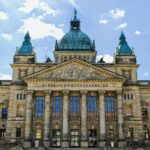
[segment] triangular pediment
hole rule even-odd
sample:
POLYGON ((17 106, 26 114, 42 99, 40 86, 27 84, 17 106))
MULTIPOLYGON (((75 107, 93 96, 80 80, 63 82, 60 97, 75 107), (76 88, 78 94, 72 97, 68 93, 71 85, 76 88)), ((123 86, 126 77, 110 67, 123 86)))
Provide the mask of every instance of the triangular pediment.
POLYGON ((105 80, 116 79, 125 80, 125 78, 117 74, 103 68, 99 67, 96 66, 80 60, 76 59, 73 59, 66 62, 59 64, 55 65, 51 67, 38 72, 28 76, 23 79, 28 80, 64 80, 62 81, 67 80, 105 80))

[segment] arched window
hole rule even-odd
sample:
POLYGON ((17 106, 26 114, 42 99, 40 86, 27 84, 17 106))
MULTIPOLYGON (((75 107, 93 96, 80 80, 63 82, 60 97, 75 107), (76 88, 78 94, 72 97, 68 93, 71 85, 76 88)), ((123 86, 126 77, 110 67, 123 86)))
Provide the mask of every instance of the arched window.
POLYGON ((55 147, 60 147, 61 145, 61 133, 60 129, 53 129, 52 132, 52 146, 55 147))
POLYGON ((36 126, 35 135, 35 139, 39 140, 42 139, 42 133, 41 126, 39 125, 36 126))
POLYGON ((87 143, 89 143, 89 147, 96 147, 97 145, 97 130, 95 129, 89 129, 88 134, 88 138, 89 142, 87 143))
POLYGON ((147 128, 144 129, 145 135, 145 139, 148 140, 150 136, 149 133, 149 129, 147 128))
POLYGON ((72 129, 70 132, 70 147, 79 147, 79 131, 75 129, 72 129))
POLYGON ((128 134, 128 138, 133 138, 133 129, 134 128, 130 127, 128 129, 127 136, 128 134))

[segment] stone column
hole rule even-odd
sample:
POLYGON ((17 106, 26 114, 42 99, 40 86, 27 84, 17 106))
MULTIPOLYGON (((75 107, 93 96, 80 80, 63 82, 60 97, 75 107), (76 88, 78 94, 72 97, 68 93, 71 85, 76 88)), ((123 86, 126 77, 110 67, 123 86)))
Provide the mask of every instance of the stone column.
POLYGON ((87 134, 87 91, 81 91, 81 108, 80 106, 81 112, 81 147, 88 147, 87 134))
POLYGON ((62 147, 69 147, 69 143, 68 139, 69 141, 68 135, 69 137, 68 132, 68 113, 69 99, 69 91, 63 91, 63 128, 62 135, 63 133, 62 137, 63 136, 62 140, 63 139, 62 143, 62 147))
POLYGON ((26 109, 26 113, 25 128, 25 138, 24 147, 27 148, 31 147, 31 133, 32 119, 32 101, 33 91, 27 91, 27 100, 26 109))
POLYGON ((123 104, 122 91, 117 91, 117 101, 118 115, 118 132, 119 138, 118 136, 119 140, 118 145, 120 147, 124 147, 126 145, 125 141, 122 140, 124 140, 123 125, 124 121, 123 114, 123 107, 122 109, 123 104))
POLYGON ((99 118, 100 132, 100 141, 99 146, 101 147, 105 147, 106 142, 105 141, 106 128, 105 119, 105 95, 104 97, 105 91, 98 91, 99 95, 99 118))
POLYGON ((51 95, 51 91, 46 91, 45 94, 45 104, 44 119, 44 142, 43 143, 46 148, 49 148, 50 146, 50 141, 49 137, 50 133, 50 109, 51 95))

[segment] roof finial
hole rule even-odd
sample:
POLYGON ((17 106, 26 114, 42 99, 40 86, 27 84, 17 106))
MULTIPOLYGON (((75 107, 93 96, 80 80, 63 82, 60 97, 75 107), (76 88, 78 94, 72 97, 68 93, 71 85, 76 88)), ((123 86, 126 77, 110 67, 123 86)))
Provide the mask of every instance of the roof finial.
POLYGON ((77 12, 76 7, 74 10, 74 17, 76 20, 77 12))
POLYGON ((78 20, 77 15, 77 11, 78 10, 74 9, 74 16, 73 20, 70 21, 71 29, 72 30, 79 30, 80 28, 80 20, 78 20))

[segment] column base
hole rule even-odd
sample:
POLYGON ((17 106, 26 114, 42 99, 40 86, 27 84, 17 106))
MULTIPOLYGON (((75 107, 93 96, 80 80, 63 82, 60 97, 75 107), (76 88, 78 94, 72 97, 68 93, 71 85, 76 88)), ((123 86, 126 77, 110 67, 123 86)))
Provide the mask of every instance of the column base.
POLYGON ((62 144, 61 144, 63 148, 68 148, 69 146, 69 141, 62 141, 62 144))
POLYGON ((43 144, 45 148, 49 148, 50 146, 50 141, 49 140, 45 140, 44 139, 43 144))
POLYGON ((99 147, 101 148, 105 148, 106 146, 106 141, 99 141, 99 147))
POLYGON ((81 141, 81 147, 83 148, 87 148, 88 146, 88 142, 86 141, 81 141))
POLYGON ((31 141, 24 141, 23 146, 25 148, 31 148, 31 141))
POLYGON ((11 144, 12 143, 15 143, 16 141, 16 139, 10 139, 11 144))
POLYGON ((118 141, 118 147, 122 148, 127 146, 127 145, 126 141, 118 141))

